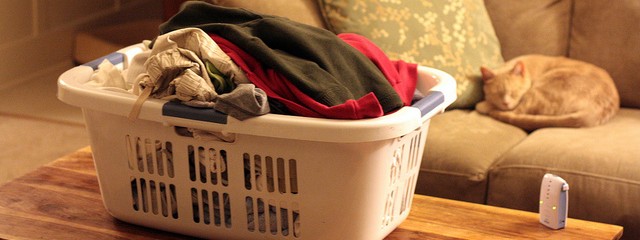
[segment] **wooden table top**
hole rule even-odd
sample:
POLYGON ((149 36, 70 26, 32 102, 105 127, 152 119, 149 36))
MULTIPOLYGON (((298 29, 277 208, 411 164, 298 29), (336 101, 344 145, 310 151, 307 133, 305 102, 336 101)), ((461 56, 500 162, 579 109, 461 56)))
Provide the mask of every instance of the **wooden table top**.
MULTIPOLYGON (((0 186, 0 239, 185 239, 185 236, 142 227, 122 222, 114 218, 106 212, 102 202, 91 154, 90 148, 84 148, 38 169, 26 175, 0 186)), ((415 195, 409 218, 385 239, 392 240, 411 239, 509 239, 525 237, 529 239, 620 239, 623 228, 618 226, 572 219, 568 219, 567 228, 560 230, 551 230, 538 223, 538 215, 533 213, 417 195, 415 195)))

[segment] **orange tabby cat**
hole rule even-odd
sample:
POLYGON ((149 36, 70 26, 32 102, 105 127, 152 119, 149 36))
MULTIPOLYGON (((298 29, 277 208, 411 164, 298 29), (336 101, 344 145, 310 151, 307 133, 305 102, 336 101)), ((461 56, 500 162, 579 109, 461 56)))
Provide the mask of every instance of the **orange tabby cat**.
POLYGON ((561 57, 554 57, 538 55, 525 55, 509 61, 495 71, 481 66, 482 77, 484 85, 485 100, 476 105, 476 111, 529 131, 546 127, 590 127, 599 125, 608 121, 619 110, 619 96, 613 81, 606 71, 594 65, 584 62, 561 57))

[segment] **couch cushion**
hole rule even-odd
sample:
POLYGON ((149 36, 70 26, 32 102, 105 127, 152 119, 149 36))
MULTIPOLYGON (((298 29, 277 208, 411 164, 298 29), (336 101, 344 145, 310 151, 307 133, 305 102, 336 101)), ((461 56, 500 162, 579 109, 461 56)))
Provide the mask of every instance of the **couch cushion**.
POLYGON ((526 54, 535 53, 551 55, 566 55, 568 50, 568 43, 571 7, 572 1, 542 0, 531 1, 513 0, 485 0, 486 7, 492 21, 502 48, 502 53, 505 60, 511 59, 518 56, 526 54))
POLYGON ((424 156, 422 162, 416 192, 429 195, 473 202, 484 203, 486 191, 486 179, 488 170, 501 155, 526 137, 526 133, 520 129, 485 116, 474 111, 458 110, 452 110, 436 116, 432 118, 427 138, 424 156))
POLYGON ((354 1, 332 0, 319 0, 321 9, 324 15, 329 29, 337 33, 348 32, 358 33, 370 39, 379 46, 393 59, 400 59, 440 69, 453 75, 458 81, 458 100, 450 107, 472 107, 483 98, 479 69, 480 65, 497 66, 503 62, 500 51, 500 47, 482 0, 432 1, 388 1, 372 0, 354 1))
POLYGON ((243 8, 252 11, 263 14, 273 15, 285 17, 298 22, 317 27, 324 28, 324 23, 316 0, 298 0, 294 1, 288 0, 271 0, 267 1, 263 0, 207 0, 207 2, 222 6, 243 8))
POLYGON ((640 71, 640 1, 636 0, 591 0, 589 1, 575 1, 575 6, 569 53, 570 57, 587 61, 602 67, 608 71, 617 85, 623 107, 629 107, 640 108, 640 71))
POLYGON ((609 123, 593 128, 572 129, 568 128, 546 128, 534 132, 520 144, 504 155, 500 162, 490 171, 490 180, 487 204, 537 212, 540 185, 543 175, 548 172, 558 175, 565 179, 570 184, 569 201, 569 217, 617 224, 624 226, 625 236, 634 235, 630 239, 640 239, 640 175, 640 110, 623 108, 609 123))

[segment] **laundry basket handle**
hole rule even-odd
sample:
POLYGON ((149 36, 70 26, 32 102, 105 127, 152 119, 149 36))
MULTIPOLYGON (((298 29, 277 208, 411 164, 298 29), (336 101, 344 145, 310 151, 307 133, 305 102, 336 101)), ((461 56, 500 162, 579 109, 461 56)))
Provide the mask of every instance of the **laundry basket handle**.
MULTIPOLYGON (((228 115, 210 108, 198 108, 190 107, 174 101, 169 101, 162 106, 162 115, 200 121, 211 122, 221 124, 226 124, 228 115)), ((412 107, 419 109, 421 113, 421 116, 424 116, 442 105, 445 101, 445 97, 443 93, 439 91, 430 91, 425 97, 413 103, 412 107)))
POLYGON ((443 104, 445 100, 445 97, 443 93, 439 91, 430 91, 426 96, 412 104, 412 107, 417 108, 421 111, 421 116, 424 116, 435 109, 443 104))
POLYGON ((165 116, 177 117, 187 119, 224 124, 228 123, 227 122, 227 114, 217 111, 211 108, 198 108, 192 107, 173 101, 169 101, 163 105, 162 110, 162 115, 165 116))

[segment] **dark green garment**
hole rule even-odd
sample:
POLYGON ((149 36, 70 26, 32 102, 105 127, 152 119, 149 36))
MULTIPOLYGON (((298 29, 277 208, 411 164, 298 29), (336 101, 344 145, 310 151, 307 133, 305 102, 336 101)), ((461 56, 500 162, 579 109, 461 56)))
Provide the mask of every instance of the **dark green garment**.
POLYGON ((289 81, 308 96, 323 104, 330 106, 339 105, 350 99, 357 99, 371 92, 375 94, 385 113, 395 110, 403 106, 402 101, 380 70, 363 54, 340 39, 330 31, 306 25, 275 16, 256 14, 243 9, 227 8, 194 1, 186 4, 185 8, 172 18, 160 26, 161 33, 165 33, 175 30, 190 27, 202 28, 207 33, 218 35, 232 42, 245 51, 253 56, 267 68, 271 68, 282 74, 289 81))

